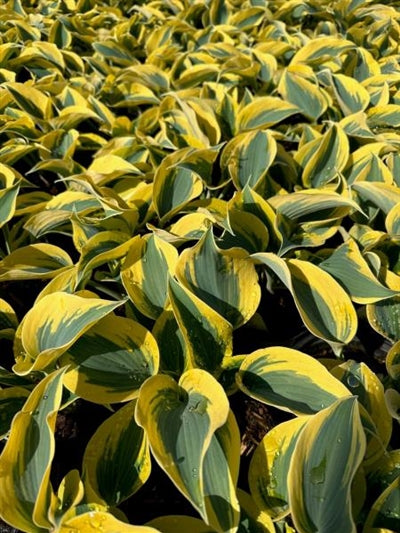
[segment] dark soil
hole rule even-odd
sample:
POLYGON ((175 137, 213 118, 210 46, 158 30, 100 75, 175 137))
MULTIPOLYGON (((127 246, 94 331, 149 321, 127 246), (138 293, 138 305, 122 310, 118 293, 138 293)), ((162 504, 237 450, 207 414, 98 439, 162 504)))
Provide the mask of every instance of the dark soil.
POLYGON ((0 519, 0 533, 22 533, 21 531, 10 526, 4 522, 0 519))

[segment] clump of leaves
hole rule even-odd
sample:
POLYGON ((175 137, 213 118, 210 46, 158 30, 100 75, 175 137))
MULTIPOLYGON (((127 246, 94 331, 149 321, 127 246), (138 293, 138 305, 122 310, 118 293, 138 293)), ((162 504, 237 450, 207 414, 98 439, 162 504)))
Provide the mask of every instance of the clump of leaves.
POLYGON ((4 359, 0 371, 0 427, 4 445, 0 460, 0 518, 25 532, 247 532, 345 533, 400 530, 400 457, 398 428, 400 401, 400 134, 399 11, 394 7, 372 1, 224 0, 162 0, 151 2, 10 0, 0 8, 0 254, 0 334, 4 359), (109 408, 109 415, 91 436, 78 469, 69 470, 57 488, 50 476, 56 448, 55 431, 58 412, 82 400, 109 408), (193 516, 157 516, 145 525, 131 525, 119 506, 128 500, 133 510, 155 461, 193 507, 193 516), (270 408, 269 429, 249 460, 243 457, 240 393, 270 408))

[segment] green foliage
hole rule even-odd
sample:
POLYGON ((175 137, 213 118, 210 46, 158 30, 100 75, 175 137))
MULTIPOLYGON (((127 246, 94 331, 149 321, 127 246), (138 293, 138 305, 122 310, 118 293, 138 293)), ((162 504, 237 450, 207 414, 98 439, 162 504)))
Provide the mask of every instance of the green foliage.
POLYGON ((4 446, 0 457, 0 518, 23 532, 206 533, 363 533, 400 531, 399 413, 400 409, 400 54, 400 12, 393 2, 349 0, 162 0, 133 2, 110 0, 9 0, 0 6, 0 334, 2 349, 0 372, 0 437, 4 446), (111 410, 90 437, 81 464, 70 470, 55 489, 50 473, 57 449, 55 434, 59 412, 81 401, 111 410), (119 504, 139 502, 155 461, 188 502, 194 516, 154 513, 146 525, 131 525, 119 504), (250 435, 257 445, 249 463, 242 457, 246 452, 245 395, 260 403, 272 419, 261 435, 250 435))

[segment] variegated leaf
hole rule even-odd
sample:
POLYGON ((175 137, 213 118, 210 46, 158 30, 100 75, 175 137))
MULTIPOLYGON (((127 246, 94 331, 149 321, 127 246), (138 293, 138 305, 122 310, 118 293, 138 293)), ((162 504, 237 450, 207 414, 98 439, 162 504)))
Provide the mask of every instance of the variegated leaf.
POLYGON ((73 393, 89 401, 104 404, 127 401, 137 397, 139 388, 147 378, 157 373, 159 365, 159 353, 157 344, 151 333, 142 325, 128 318, 108 315, 98 321, 87 331, 81 335, 61 358, 61 365, 68 365, 68 369, 65 375, 64 384, 73 393))
POLYGON ((51 528, 47 514, 50 505, 55 498, 50 482, 50 469, 55 450, 54 432, 57 412, 61 404, 63 369, 51 373, 37 385, 30 395, 19 413, 14 417, 11 427, 10 434, 5 447, 0 457, 0 469, 2 473, 2 482, 0 486, 0 516, 8 523, 19 529, 28 533, 40 533, 51 528))
POLYGON ((223 359, 232 355, 232 327, 230 323, 194 294, 170 277, 168 292, 173 311, 185 342, 185 368, 201 368, 218 374, 223 359))
POLYGON ((0 263, 0 281, 13 280, 46 279, 55 277, 60 271, 72 266, 72 261, 69 255, 61 248, 52 244, 43 243, 39 243, 19 248, 7 255, 0 263))
POLYGON ((276 155, 277 151, 276 142, 270 131, 257 129, 259 130, 243 133, 235 137, 227 144, 222 153, 221 160, 221 167, 226 170, 228 174, 232 179, 237 189, 243 189, 246 185, 252 189, 257 187, 260 181, 263 180, 276 155))
POLYGON ((288 477, 289 506, 296 530, 300 533, 308 533, 313 530, 328 531, 344 531, 355 533, 356 528, 352 515, 350 492, 354 476, 363 458, 366 447, 366 440, 361 421, 356 397, 338 399, 335 403, 313 416, 307 423, 301 432, 292 456, 288 477))
POLYGON ((307 415, 315 413, 334 403, 337 399, 350 395, 348 389, 338 380, 332 376, 324 366, 312 357, 294 349, 282 347, 271 347, 258 350, 246 356, 241 365, 236 378, 240 389, 250 396, 262 402, 296 414, 303 414, 307 415), (287 387, 289 382, 292 387, 287 387))
MULTIPOLYGON (((224 425, 228 418, 229 410, 228 401, 222 388, 212 376, 199 368, 184 372, 178 384, 170 377, 163 375, 154 376, 145 382, 141 389, 136 410, 136 421, 145 429, 153 455, 181 492, 185 495, 207 523, 208 512, 204 490, 205 482, 203 468, 206 454, 216 430, 224 425)), ((220 468, 224 468, 224 464, 219 463, 220 468)), ((219 520, 225 518, 220 515, 219 520)))
POLYGON ((173 273, 178 259, 178 253, 174 246, 162 240, 155 235, 151 235, 146 238, 135 237, 131 244, 130 249, 122 268, 121 273, 122 282, 130 298, 136 307, 146 316, 155 320, 161 314, 167 303, 168 274, 173 273))
POLYGON ((21 322, 18 329, 14 346, 14 353, 16 360, 14 371, 20 375, 25 375, 34 370, 41 370, 52 366, 58 357, 64 353, 77 339, 95 323, 121 305, 120 301, 115 302, 93 298, 88 298, 61 292, 57 292, 44 297, 30 309, 21 322))
POLYGON ((100 425, 90 440, 85 450, 83 461, 83 476, 86 494, 89 501, 111 506, 116 506, 136 492, 146 481, 151 472, 150 454, 145 433, 135 422, 134 415, 136 404, 135 400, 125 405, 100 425))
POLYGON ((349 296, 330 274, 310 262, 297 259, 284 260, 271 253, 253 254, 252 258, 265 265, 274 272, 290 291, 294 299, 297 308, 306 327, 315 335, 329 342, 335 350, 340 350, 341 345, 350 342, 356 333, 357 325, 357 316, 349 296))
POLYGON ((210 228, 204 236, 195 247, 183 251, 176 266, 176 274, 180 282, 232 324, 234 328, 248 321, 255 312, 259 303, 261 293, 257 275, 254 266, 243 249, 220 250, 216 245, 213 234, 210 228))
POLYGON ((269 96, 263 96, 255 99, 244 107, 239 113, 237 121, 238 120, 240 131, 244 131, 264 128, 268 128, 300 112, 300 110, 297 106, 290 103, 277 97, 269 96))
POLYGON ((262 509, 277 521, 287 515, 290 511, 288 492, 287 479, 290 463, 296 444, 301 432, 309 418, 308 416, 301 416, 277 425, 266 435, 256 449, 252 457, 248 474, 250 491, 258 508, 262 509))
POLYGON ((362 304, 369 304, 395 296, 397 292, 383 285, 379 281, 371 270, 367 262, 363 257, 355 241, 351 239, 334 250, 332 255, 319 264, 320 268, 331 274, 347 291, 354 302, 362 304))

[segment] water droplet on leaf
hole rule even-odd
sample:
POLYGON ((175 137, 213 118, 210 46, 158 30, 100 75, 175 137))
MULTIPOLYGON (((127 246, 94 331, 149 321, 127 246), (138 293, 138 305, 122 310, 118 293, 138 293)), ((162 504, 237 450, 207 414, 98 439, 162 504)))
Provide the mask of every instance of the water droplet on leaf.
POLYGON ((354 375, 350 373, 347 378, 346 381, 347 381, 347 385, 351 388, 355 388, 359 386, 360 384, 360 382, 358 378, 354 375))

